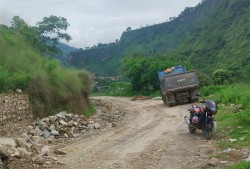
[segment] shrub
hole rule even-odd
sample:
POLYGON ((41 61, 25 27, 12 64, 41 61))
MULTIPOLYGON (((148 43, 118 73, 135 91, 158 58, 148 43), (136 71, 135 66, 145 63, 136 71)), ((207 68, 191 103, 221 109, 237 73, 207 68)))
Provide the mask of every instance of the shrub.
POLYGON ((31 81, 29 87, 29 93, 33 106, 34 112, 36 112, 35 116, 42 116, 54 114, 59 111, 65 110, 74 112, 79 114, 87 111, 89 103, 88 96, 91 91, 91 82, 90 77, 87 72, 82 71, 78 71, 71 69, 63 69, 57 61, 53 60, 50 60, 46 62, 48 63, 44 63, 44 71, 40 71, 31 81))
POLYGON ((201 72, 197 72, 197 74, 199 81, 199 86, 201 87, 208 86, 213 84, 213 82, 212 78, 211 78, 206 74, 201 72))
POLYGON ((231 83, 232 76, 231 73, 227 70, 222 69, 218 69, 214 71, 213 74, 213 78, 214 84, 218 85, 222 85, 231 83))
POLYGON ((31 78, 29 74, 25 72, 21 71, 17 72, 16 72, 11 75, 8 79, 7 85, 9 89, 14 89, 19 88, 23 90, 26 90, 28 86, 28 82, 29 83, 31 78))

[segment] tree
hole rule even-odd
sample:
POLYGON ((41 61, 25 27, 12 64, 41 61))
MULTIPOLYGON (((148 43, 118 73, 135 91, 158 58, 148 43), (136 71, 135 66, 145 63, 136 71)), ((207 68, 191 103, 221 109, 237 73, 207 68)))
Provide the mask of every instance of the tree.
POLYGON ((141 91, 142 90, 149 90, 151 87, 154 91, 159 89, 159 81, 157 73, 160 71, 164 70, 167 68, 172 67, 178 65, 182 65, 189 66, 183 61, 176 57, 166 56, 162 55, 164 56, 144 57, 141 56, 126 58, 123 65, 124 70, 127 76, 131 81, 132 86, 133 90, 141 91))
POLYGON ((199 86, 201 87, 208 86, 213 84, 213 82, 212 78, 211 78, 206 74, 201 72, 197 72, 198 77, 199 81, 199 86))
POLYGON ((232 82, 232 81, 231 77, 232 78, 231 74, 228 70, 222 69, 218 69, 214 71, 213 74, 213 78, 214 84, 219 85, 227 84, 231 82, 232 82))
POLYGON ((11 21, 11 28, 15 31, 19 33, 24 33, 29 27, 27 23, 22 19, 18 16, 14 16, 11 21))
POLYGON ((131 27, 127 27, 126 32, 131 31, 133 29, 131 27))
POLYGON ((45 17, 44 16, 43 21, 37 23, 37 27, 40 39, 43 47, 43 51, 45 55, 50 56, 60 53, 60 51, 57 47, 57 45, 59 42, 59 40, 64 40, 68 41, 72 39, 71 36, 66 33, 62 33, 62 31, 66 31, 69 25, 65 17, 59 17, 51 15, 50 17, 45 17))
POLYGON ((19 36, 24 36, 24 37, 28 43, 29 43, 35 48, 39 49, 41 45, 40 44, 40 40, 38 34, 37 28, 36 27, 32 27, 28 25, 25 21, 18 16, 14 16, 11 21, 11 26, 10 28, 19 36))

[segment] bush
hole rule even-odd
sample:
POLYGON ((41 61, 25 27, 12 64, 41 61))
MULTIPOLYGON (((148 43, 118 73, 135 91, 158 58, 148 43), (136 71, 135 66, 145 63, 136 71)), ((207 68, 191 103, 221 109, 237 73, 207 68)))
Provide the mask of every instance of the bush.
POLYGON ((7 85, 9 89, 15 89, 20 88, 18 89, 26 90, 28 86, 28 82, 29 83, 31 78, 30 75, 25 72, 21 71, 17 72, 16 72, 11 75, 8 79, 7 85))
POLYGON ((197 74, 199 81, 199 86, 201 87, 208 86, 213 84, 213 82, 212 78, 211 78, 206 74, 201 72, 197 72, 197 74))
POLYGON ((63 110, 71 111, 79 114, 87 111, 89 103, 88 98, 91 91, 91 81, 90 77, 87 72, 82 71, 78 71, 71 69, 63 69, 60 65, 58 61, 54 60, 49 60, 43 65, 44 69, 39 72, 38 74, 33 77, 30 83, 29 88, 29 93, 31 102, 33 106, 34 112, 36 112, 35 116, 41 117, 42 116, 47 116, 63 110))
POLYGON ((29 82, 31 77, 30 76, 28 73, 22 71, 16 72, 11 72, 4 68, 0 66, 0 85, 1 87, 0 92, 7 92, 18 88, 24 90, 27 88, 29 82))
POLYGON ((218 69, 214 71, 213 74, 213 78, 214 84, 218 85, 222 85, 231 83, 232 81, 232 77, 231 73, 227 70, 222 69, 218 69))

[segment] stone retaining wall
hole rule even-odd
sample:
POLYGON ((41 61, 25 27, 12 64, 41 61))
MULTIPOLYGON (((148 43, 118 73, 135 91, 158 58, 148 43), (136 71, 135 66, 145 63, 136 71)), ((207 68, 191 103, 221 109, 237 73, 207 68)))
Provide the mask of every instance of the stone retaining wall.
POLYGON ((0 136, 12 136, 23 128, 24 128, 33 121, 33 116, 31 106, 30 106, 28 97, 26 94, 18 93, 10 93, 8 94, 0 94, 0 136))

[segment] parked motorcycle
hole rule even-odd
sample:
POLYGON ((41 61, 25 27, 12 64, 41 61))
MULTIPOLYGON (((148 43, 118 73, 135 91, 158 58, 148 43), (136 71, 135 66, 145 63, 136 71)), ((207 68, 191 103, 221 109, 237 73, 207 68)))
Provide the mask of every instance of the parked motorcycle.
POLYGON ((218 109, 217 105, 221 101, 219 100, 215 102, 211 100, 206 100, 199 94, 195 94, 203 99, 199 102, 204 104, 200 105, 192 105, 192 108, 187 110, 190 112, 190 117, 186 116, 184 117, 186 122, 187 122, 189 130, 190 133, 193 134, 195 133, 197 129, 202 130, 203 135, 207 140, 211 139, 212 135, 215 133, 216 129, 216 122, 214 118, 212 117, 217 113, 218 109))

